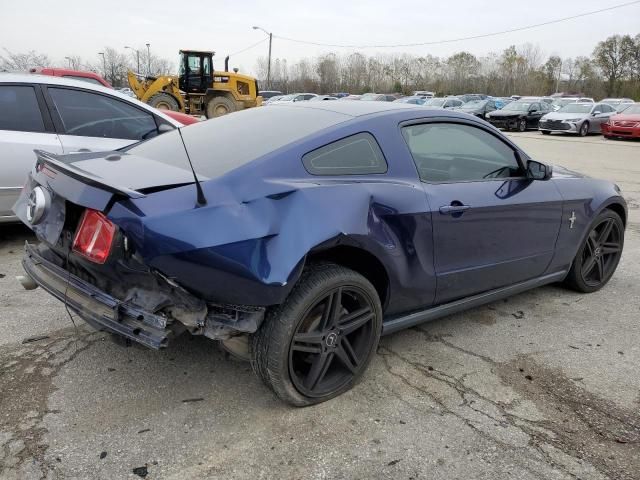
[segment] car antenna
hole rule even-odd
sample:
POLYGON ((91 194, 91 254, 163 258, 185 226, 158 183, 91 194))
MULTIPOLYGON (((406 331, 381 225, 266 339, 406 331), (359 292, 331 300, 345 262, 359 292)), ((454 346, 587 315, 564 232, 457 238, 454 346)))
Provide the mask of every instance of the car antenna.
POLYGON ((197 206, 203 206, 207 204, 206 198, 196 174, 185 143, 182 135, 181 128, 178 128, 177 130, 181 139, 188 161, 195 181, 195 185, 197 193, 197 206))

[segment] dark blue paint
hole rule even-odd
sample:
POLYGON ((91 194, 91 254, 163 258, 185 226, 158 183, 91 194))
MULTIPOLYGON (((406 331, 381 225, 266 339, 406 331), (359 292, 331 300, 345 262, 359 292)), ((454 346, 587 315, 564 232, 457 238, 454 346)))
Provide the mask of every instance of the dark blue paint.
MULTIPOLYGON (((309 255, 343 244, 370 253, 384 266, 389 282, 384 314, 392 316, 544 275, 567 270, 593 217, 610 202, 625 203, 611 183, 583 177, 558 169, 550 181, 504 180, 429 185, 421 182, 398 125, 408 121, 450 119, 476 125, 489 131, 517 150, 525 163, 529 157, 500 132, 483 121, 459 113, 413 109, 400 109, 359 117, 279 149, 222 176, 202 182, 208 205, 197 208, 195 190, 192 184, 114 203, 107 216, 125 232, 146 264, 209 301, 250 305, 269 305, 282 303, 296 282, 309 255), (376 137, 389 165, 387 174, 341 177, 318 177, 307 174, 300 159, 304 154, 327 143, 365 130, 376 137), (470 205, 471 209, 455 215, 440 213, 440 208, 454 202, 470 205), (569 229, 569 217, 574 210, 577 218, 573 229, 569 229)), ((93 189, 67 184, 63 194, 89 207, 93 189)), ((95 194, 95 208, 104 208, 104 192, 95 194)))

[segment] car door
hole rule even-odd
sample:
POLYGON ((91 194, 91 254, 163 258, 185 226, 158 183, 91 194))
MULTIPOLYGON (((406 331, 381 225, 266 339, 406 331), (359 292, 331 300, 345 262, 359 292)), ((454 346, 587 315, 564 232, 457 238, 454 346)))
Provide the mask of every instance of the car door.
POLYGON ((54 153, 62 153, 62 145, 54 129, 38 85, 20 84, 7 84, 0 84, 0 222, 14 219, 14 215, 11 210, 18 197, 27 176, 36 159, 33 149, 40 149, 54 153))
POLYGON ((133 104, 100 92, 74 88, 50 85, 45 90, 45 95, 65 153, 92 151, 109 151, 123 147, 132 143, 150 138, 158 134, 158 127, 153 114, 133 104))
POLYGON ((416 164, 432 213, 434 256, 434 268, 437 280, 436 303, 443 303, 485 291, 520 282, 542 275, 551 261, 561 221, 562 200, 554 182, 527 180, 519 152, 500 135, 482 126, 461 121, 432 121, 402 125, 402 132, 416 164))

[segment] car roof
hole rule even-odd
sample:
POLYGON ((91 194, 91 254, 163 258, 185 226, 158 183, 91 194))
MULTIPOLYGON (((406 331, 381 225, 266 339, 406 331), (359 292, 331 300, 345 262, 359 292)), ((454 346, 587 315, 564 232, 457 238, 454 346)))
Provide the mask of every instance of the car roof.
POLYGON ((107 94, 137 105, 163 118, 176 127, 183 126, 180 123, 164 114, 159 110, 149 106, 149 105, 122 93, 114 89, 81 80, 77 80, 66 77, 58 77, 33 73, 8 73, 0 72, 0 84, 5 83, 17 83, 40 84, 75 87, 107 94))
POLYGON ((315 109, 319 109, 353 117, 357 117, 389 111, 396 111, 402 108, 424 111, 422 108, 414 105, 391 102, 315 102, 309 103, 305 102, 296 102, 291 105, 272 105, 275 108, 289 109, 291 117, 297 116, 295 109, 305 109, 310 108, 315 109))

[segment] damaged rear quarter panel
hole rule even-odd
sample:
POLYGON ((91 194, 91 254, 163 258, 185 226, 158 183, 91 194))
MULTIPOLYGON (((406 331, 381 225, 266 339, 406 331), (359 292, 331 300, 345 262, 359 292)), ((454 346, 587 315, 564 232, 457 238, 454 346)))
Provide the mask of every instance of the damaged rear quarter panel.
POLYGON ((158 270, 208 301, 246 305, 269 305, 281 303, 294 285, 304 265, 306 256, 315 249, 347 244, 365 250, 380 260, 388 274, 390 292, 400 287, 405 290, 402 296, 388 295, 395 303, 388 304, 388 311, 420 307, 432 303, 434 289, 431 223, 426 197, 417 177, 414 165, 398 132, 380 124, 373 117, 366 125, 361 122, 348 128, 342 125, 282 148, 226 174, 202 183, 208 205, 196 207, 194 185, 186 186, 116 203, 108 215, 126 233, 147 265, 158 270), (301 156, 332 141, 367 130, 376 137, 385 155, 389 168, 386 174, 333 177, 312 176, 303 168, 301 156))

